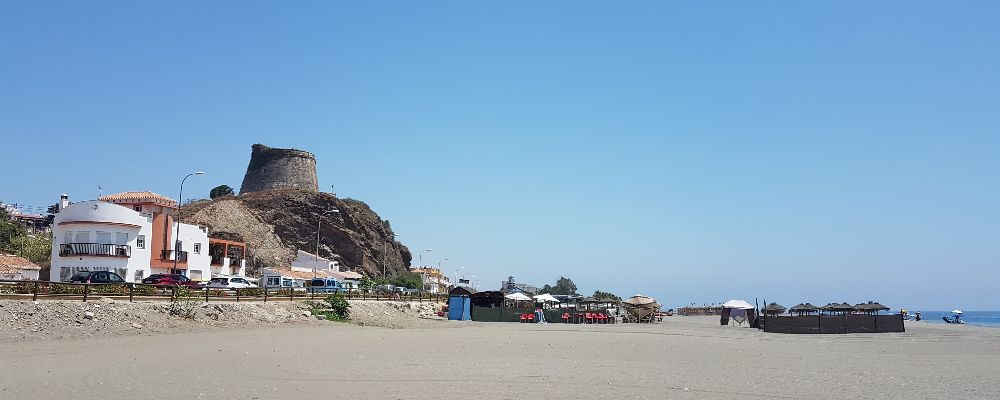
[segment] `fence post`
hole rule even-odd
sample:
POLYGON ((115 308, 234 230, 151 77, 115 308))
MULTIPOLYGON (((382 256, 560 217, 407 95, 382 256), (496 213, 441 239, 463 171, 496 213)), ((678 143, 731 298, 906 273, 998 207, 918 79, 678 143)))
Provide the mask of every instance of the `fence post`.
POLYGON ((89 284, 85 283, 84 284, 84 294, 83 301, 86 302, 87 302, 87 298, 89 293, 89 284))
POLYGON ((236 290, 236 302, 238 303, 240 300, 240 290, 238 287, 236 290))
POLYGON ((39 287, 39 282, 36 280, 34 283, 33 297, 33 301, 37 300, 37 298, 39 287))
POLYGON ((209 300, 209 289, 206 285, 205 290, 205 302, 207 303, 209 300))
POLYGON ((294 290, 294 286, 293 286, 289 288, 289 293, 290 301, 293 301, 294 299, 294 295, 295 291, 294 290))
POLYGON ((133 295, 134 283, 130 283, 128 284, 129 292, 129 301, 132 302, 133 302, 133 295))
POLYGON ((266 285, 264 288, 264 300, 262 300, 266 303, 267 301, 268 289, 266 285))
POLYGON ((176 286, 172 286, 174 287, 171 287, 171 302, 176 301, 176 286))

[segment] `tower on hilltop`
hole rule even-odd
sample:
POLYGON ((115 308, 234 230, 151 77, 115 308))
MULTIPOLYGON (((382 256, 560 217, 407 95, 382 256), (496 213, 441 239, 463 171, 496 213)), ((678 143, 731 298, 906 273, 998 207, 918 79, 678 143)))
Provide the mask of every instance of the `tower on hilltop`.
POLYGON ((258 192, 282 189, 297 189, 318 192, 318 181, 315 155, 309 152, 295 149, 272 148, 262 144, 253 144, 251 158, 240 189, 240 193, 258 192))

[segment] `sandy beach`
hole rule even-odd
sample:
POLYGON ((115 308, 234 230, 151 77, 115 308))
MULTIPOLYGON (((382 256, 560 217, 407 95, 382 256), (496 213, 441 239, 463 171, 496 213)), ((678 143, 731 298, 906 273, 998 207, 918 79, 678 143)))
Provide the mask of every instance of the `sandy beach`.
POLYGON ((627 398, 728 399, 742 398, 807 399, 861 398, 1000 399, 1000 329, 909 323, 905 334, 802 335, 764 334, 753 329, 717 326, 716 317, 669 317, 657 325, 587 325, 436 322, 422 328, 398 329, 363 327, 345 323, 248 329, 214 329, 183 333, 44 340, 6 340, 0 344, 3 376, 0 380, 0 398, 25 399, 158 398, 270 399, 348 397, 407 399, 463 399, 472 396, 493 399, 602 399, 627 398))

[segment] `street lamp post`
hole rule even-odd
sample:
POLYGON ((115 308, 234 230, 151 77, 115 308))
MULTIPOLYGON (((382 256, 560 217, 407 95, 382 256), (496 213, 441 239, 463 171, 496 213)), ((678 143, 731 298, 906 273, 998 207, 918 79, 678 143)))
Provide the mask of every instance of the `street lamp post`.
POLYGON ((177 271, 179 253, 178 244, 180 244, 179 226, 180 224, 181 209, 183 201, 183 187, 186 179, 194 175, 202 175, 206 173, 202 171, 196 171, 185 176, 182 180, 180 186, 180 191, 178 201, 177 217, 175 222, 176 230, 174 240, 174 252, 173 256, 174 258, 173 267, 171 273, 176 275, 177 271))
POLYGON ((448 258, 443 258, 445 259, 439 260, 438 267, 439 271, 441 268, 441 266, 443 262, 449 260, 448 258))
POLYGON ((431 252, 433 250, 431 249, 427 249, 422 251, 421 252, 419 255, 419 262, 421 266, 423 266, 422 259, 422 257, 423 253, 427 252, 431 252))
MULTIPOLYGON (((383 278, 386 278, 386 249, 387 241, 383 243, 382 263, 383 265, 383 278)), ((395 236, 396 237, 400 236, 397 234, 392 234, 392 239, 395 240, 395 236)))
POLYGON ((322 213, 317 220, 317 230, 316 249, 316 253, 314 254, 313 279, 315 279, 317 275, 318 256, 320 241, 320 231, 321 223, 323 216, 329 213, 339 213, 339 209, 331 209, 322 213))
POLYGON ((459 281, 459 274, 458 276, 459 271, 465 268, 466 267, 457 267, 455 271, 453 287, 458 287, 459 281))

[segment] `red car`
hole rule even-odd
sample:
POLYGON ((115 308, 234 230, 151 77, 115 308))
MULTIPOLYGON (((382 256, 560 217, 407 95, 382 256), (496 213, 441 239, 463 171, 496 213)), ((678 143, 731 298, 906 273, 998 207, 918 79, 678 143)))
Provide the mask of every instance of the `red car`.
POLYGON ((185 276, 178 274, 154 274, 142 280, 142 284, 173 286, 180 286, 195 287, 199 286, 199 282, 193 281, 185 276))

